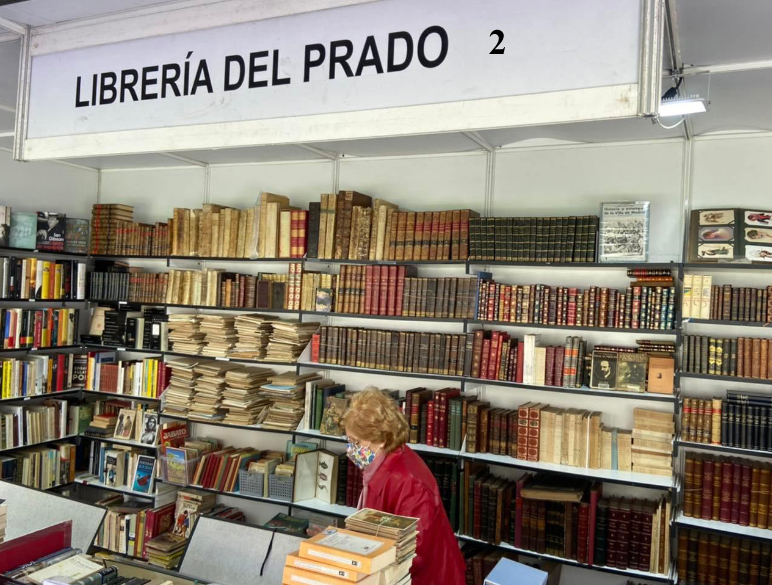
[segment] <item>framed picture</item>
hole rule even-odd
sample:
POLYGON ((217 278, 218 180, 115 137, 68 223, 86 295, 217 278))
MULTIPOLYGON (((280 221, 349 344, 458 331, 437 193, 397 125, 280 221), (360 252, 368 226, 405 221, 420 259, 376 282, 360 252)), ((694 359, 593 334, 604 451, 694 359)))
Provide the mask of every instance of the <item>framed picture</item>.
POLYGON ((648 258, 648 245, 650 210, 650 203, 642 201, 634 202, 610 202, 601 204, 598 260, 602 263, 631 262, 646 262, 648 258))

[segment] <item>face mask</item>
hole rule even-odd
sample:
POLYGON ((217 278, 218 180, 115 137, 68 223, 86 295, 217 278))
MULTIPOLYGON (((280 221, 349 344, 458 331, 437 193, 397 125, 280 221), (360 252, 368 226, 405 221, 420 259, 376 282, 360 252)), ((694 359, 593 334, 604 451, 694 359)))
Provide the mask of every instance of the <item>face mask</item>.
POLYGON ((377 451, 374 452, 369 446, 357 446, 351 442, 347 442, 347 455, 359 469, 364 469, 372 463, 376 456, 377 451))

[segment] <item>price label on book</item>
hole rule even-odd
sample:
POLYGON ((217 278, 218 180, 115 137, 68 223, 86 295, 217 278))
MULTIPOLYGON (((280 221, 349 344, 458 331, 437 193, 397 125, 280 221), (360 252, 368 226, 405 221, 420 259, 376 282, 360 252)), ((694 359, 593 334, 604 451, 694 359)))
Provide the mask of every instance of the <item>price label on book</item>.
POLYGON ((125 305, 129 303, 126 301, 118 301, 119 306, 120 305, 125 305))
POLYGON ((116 350, 119 351, 126 351, 126 348, 124 347, 117 347, 116 350))
POLYGON ((229 361, 229 358, 227 357, 215 357, 216 360, 221 361, 229 361))

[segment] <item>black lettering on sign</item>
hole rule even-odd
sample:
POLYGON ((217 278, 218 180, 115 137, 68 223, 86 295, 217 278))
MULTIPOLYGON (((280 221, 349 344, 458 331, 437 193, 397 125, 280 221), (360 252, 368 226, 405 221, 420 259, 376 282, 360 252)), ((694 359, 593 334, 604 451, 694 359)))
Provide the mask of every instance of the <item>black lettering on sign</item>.
POLYGON ((250 73, 248 86, 249 88, 264 87, 269 83, 264 79, 257 80, 255 74, 267 71, 267 65, 263 64, 258 64, 256 60, 266 58, 268 55, 268 51, 259 51, 257 52, 250 53, 250 73))
POLYGON ((425 68, 433 68, 438 66, 443 62, 447 55, 448 51, 448 35, 444 28, 436 25, 430 27, 423 31, 419 38, 417 52, 419 61, 425 68), (438 35, 441 43, 439 55, 433 59, 429 59, 426 55, 425 48, 427 39, 434 34, 438 35))
POLYGON ((321 66, 324 62, 326 55, 326 50, 323 44, 314 44, 306 45, 305 49, 304 70, 304 82, 308 82, 310 79, 310 72, 311 68, 321 66), (311 56, 313 52, 317 55, 312 59, 311 56))
POLYGON ((349 40, 343 39, 345 40, 332 41, 330 44, 330 54, 329 77, 331 79, 335 79, 335 74, 336 64, 340 64, 347 77, 353 77, 353 72, 347 60, 353 55, 353 43, 349 40), (340 47, 346 49, 342 55, 337 54, 340 47))
POLYGON ((388 53, 387 72, 397 72, 405 70, 410 64, 412 60, 414 48, 412 36, 407 31, 397 31, 389 34, 388 41, 388 53), (399 63, 395 62, 396 56, 396 48, 398 39, 403 41, 405 46, 405 55, 403 61, 399 63))
POLYGON ((504 54, 506 48, 504 47, 499 48, 504 39, 504 34, 501 30, 495 29, 497 30, 493 30, 489 36, 495 36, 499 39, 495 46, 491 51, 490 54, 504 54))
POLYGON ((232 91, 241 87, 245 77, 245 63, 243 58, 239 55, 230 55, 225 57, 224 89, 226 91, 232 91), (231 81, 232 66, 236 67, 238 72, 236 81, 231 81))

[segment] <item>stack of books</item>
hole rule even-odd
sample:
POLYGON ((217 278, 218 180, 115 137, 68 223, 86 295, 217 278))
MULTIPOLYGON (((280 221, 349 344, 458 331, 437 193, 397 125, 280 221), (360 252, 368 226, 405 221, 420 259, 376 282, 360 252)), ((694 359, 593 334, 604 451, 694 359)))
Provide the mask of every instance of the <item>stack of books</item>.
POLYGON ((201 315, 194 313, 181 313, 177 314, 170 314, 168 317, 169 341, 172 345, 171 350, 178 353, 183 353, 193 355, 199 355, 206 344, 204 340, 206 336, 201 330, 201 315))
POLYGON ((288 372, 270 378, 270 383, 261 385, 261 395, 270 401, 270 406, 263 422, 263 428, 288 431, 296 429, 304 414, 305 390, 306 382, 320 378, 317 373, 312 373, 300 375, 288 372))
POLYGON ((151 539, 146 543, 145 548, 147 555, 147 560, 149 564, 169 569, 174 569, 180 561, 184 552, 187 539, 171 532, 166 532, 151 539))
POLYGON ((412 556, 401 564, 397 562, 397 542, 391 539, 341 528, 330 527, 310 539, 301 542, 300 550, 287 556, 282 581, 282 585, 293 585, 297 583, 308 585, 346 585, 354 581, 360 585, 408 585, 411 581, 409 570, 412 563, 412 556))
POLYGON ((214 362, 202 362, 195 365, 194 372, 201 376, 196 380, 195 391, 188 415, 193 418, 211 421, 220 421, 224 416, 224 412, 221 408, 222 402, 222 393, 226 387, 225 373, 236 366, 228 363, 214 362))
POLYGON ((408 572, 415 554, 418 522, 418 518, 392 515, 377 510, 365 508, 346 518, 346 528, 353 531, 394 540, 396 544, 396 564, 408 563, 404 569, 408 572))
POLYGON ((118 254, 126 252, 119 241, 120 229, 133 221, 133 206, 118 204, 93 204, 92 210, 90 254, 118 254))
POLYGON ((164 413, 172 415, 187 416, 189 410, 193 403, 193 397, 197 379, 201 377, 201 374, 195 371, 196 361, 189 359, 175 359, 167 362, 172 372, 169 386, 165 393, 164 408, 164 413))
POLYGON ((214 357, 225 357, 229 355, 236 344, 237 339, 236 330, 234 326, 235 317, 231 316, 204 314, 201 319, 201 332, 205 334, 203 355, 214 357))
POLYGON ((632 437, 632 470, 635 472, 666 476, 672 476, 673 472, 672 461, 673 442, 675 433, 675 423, 672 413, 654 411, 640 408, 635 408, 634 413, 634 423, 632 437))
POLYGON ((284 362, 295 362, 319 327, 319 322, 302 323, 298 320, 290 320, 284 321, 276 320, 271 322, 272 330, 265 357, 265 361, 284 362))
POLYGON ((261 392, 261 388, 275 372, 266 368, 246 367, 230 369, 225 373, 226 386, 222 394, 222 407, 227 411, 223 420, 224 424, 241 425, 252 425, 258 422, 260 416, 269 405, 269 401, 261 392))
POLYGON ((269 315, 253 314, 245 314, 236 316, 234 323, 237 336, 237 340, 235 346, 229 355, 237 358, 261 360, 265 358, 267 347, 273 328, 271 322, 277 320, 277 318, 269 315))

